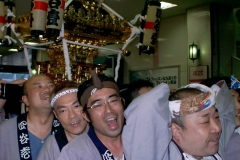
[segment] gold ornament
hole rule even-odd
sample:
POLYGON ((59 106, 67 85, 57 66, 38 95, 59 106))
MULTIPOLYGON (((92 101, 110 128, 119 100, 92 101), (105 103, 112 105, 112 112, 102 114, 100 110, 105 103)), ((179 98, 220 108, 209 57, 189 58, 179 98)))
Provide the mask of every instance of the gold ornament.
POLYGON ((18 47, 18 51, 21 52, 24 50, 24 46, 23 45, 19 45, 18 47))
POLYGON ((125 48, 122 52, 123 55, 127 57, 130 56, 131 53, 132 52, 126 49, 125 48))

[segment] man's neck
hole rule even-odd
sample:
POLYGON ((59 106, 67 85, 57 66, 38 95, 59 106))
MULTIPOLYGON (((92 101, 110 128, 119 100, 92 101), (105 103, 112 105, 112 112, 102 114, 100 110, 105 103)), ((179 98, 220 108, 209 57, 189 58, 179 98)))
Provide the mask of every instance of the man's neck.
POLYGON ((99 139, 106 147, 107 148, 110 150, 114 157, 122 157, 123 153, 123 146, 121 136, 120 134, 119 136, 114 138, 101 135, 97 135, 99 139))
POLYGON ((196 156, 192 156, 198 160, 202 160, 203 157, 196 156))
POLYGON ((83 133, 87 131, 88 131, 89 127, 88 123, 85 128, 81 133, 77 134, 73 134, 64 129, 64 131, 68 141, 69 142, 74 138, 83 133))
POLYGON ((183 147, 182 149, 181 146, 177 143, 179 143, 179 141, 173 137, 172 141, 173 141, 178 148, 181 153, 183 154, 184 152, 184 154, 190 156, 188 157, 192 157, 197 160, 200 160, 204 157, 198 156, 194 156, 183 151, 183 147))
POLYGON ((30 109, 28 112, 27 119, 28 130, 33 134, 38 137, 38 138, 43 139, 51 132, 54 116, 52 112, 38 112, 38 113, 30 109))

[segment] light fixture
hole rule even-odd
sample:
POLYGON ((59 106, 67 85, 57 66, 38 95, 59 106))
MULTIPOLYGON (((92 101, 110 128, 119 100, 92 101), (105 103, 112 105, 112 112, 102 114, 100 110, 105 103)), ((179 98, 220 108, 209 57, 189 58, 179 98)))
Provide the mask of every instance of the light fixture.
POLYGON ((33 69, 32 72, 33 75, 37 75, 35 74, 37 73, 35 69, 33 69))
POLYGON ((166 9, 171 8, 176 6, 178 5, 170 3, 162 1, 160 2, 161 4, 161 9, 166 9))
POLYGON ((198 57, 198 49, 196 43, 195 45, 193 41, 193 44, 189 45, 189 60, 190 58, 193 62, 194 64, 194 59, 195 61, 198 57))
POLYGON ((16 49, 12 49, 14 48, 7 50, 13 52, 18 52, 18 50, 16 49))

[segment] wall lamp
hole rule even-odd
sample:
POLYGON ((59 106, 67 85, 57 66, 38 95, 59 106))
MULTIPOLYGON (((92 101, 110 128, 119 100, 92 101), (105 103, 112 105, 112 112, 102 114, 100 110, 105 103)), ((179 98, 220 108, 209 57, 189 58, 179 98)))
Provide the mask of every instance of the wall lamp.
POLYGON ((199 53, 198 50, 197 45, 194 44, 194 41, 193 44, 189 45, 189 60, 190 58, 193 62, 194 64, 194 60, 195 60, 199 57, 199 53))

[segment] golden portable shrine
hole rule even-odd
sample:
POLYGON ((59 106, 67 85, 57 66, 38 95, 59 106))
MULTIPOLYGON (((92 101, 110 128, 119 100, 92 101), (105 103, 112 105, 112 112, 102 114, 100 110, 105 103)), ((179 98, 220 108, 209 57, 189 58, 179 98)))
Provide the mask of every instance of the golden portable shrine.
POLYGON ((135 16, 135 18, 130 23, 101 1, 89 0, 32 0, 30 12, 17 17, 18 23, 14 25, 14 4, 13 0, 7 0, 7 3, 2 0, 0 2, 0 8, 4 8, 5 12, 1 13, 0 17, 5 17, 1 24, 2 31, 5 27, 7 31, 5 36, 0 38, 5 40, 2 44, 7 46, 12 44, 15 40, 10 36, 15 35, 21 44, 18 48, 19 51, 23 51, 28 62, 28 69, 31 77, 31 63, 29 60, 27 48, 42 50, 46 50, 50 60, 43 62, 35 62, 37 74, 45 74, 51 77, 57 84, 67 79, 81 83, 90 78, 89 71, 95 69, 98 74, 102 74, 106 68, 106 64, 94 64, 94 60, 99 56, 99 49, 107 50, 115 52, 113 55, 117 55, 117 65, 115 69, 115 81, 118 77, 118 71, 120 64, 121 55, 127 56, 131 53, 125 48, 129 43, 140 34, 140 43, 136 45, 139 49, 139 54, 143 53, 151 55, 155 53, 154 47, 156 45, 161 13, 160 4, 157 0, 146 0, 144 8, 141 14, 135 16), (118 50, 111 50, 103 46, 118 43, 125 44, 118 50), (141 20, 141 27, 134 26, 137 19, 141 20), (35 42, 36 45, 30 46, 25 42, 35 42), (22 34, 19 37, 18 33, 22 34))
MULTIPOLYGON (((19 21, 15 28, 16 28, 16 32, 22 33, 20 37, 26 41, 38 42, 42 43, 50 41, 56 42, 46 46, 46 52, 49 56, 49 61, 43 62, 35 62, 37 74, 45 74, 49 76, 57 83, 68 79, 66 68, 66 64, 63 50, 62 37, 59 37, 59 33, 61 29, 61 17, 63 18, 64 24, 64 38, 71 41, 86 44, 97 46, 103 46, 114 43, 124 43, 131 33, 131 29, 127 24, 127 20, 122 20, 100 7, 98 3, 94 1, 72 1, 70 5, 63 11, 65 0, 53 1, 49 0, 49 1, 44 0, 42 1, 32 1, 32 12, 18 17, 19 21), (45 25, 38 25, 44 21, 38 21, 45 19, 46 23, 45 25), (45 17, 39 17, 37 16, 44 16, 45 17)), ((94 60, 98 55, 98 49, 74 44, 67 44, 69 61, 70 61, 71 75, 72 80, 78 83, 81 83, 90 78, 89 70, 95 69, 98 74, 103 74, 103 72, 106 68, 106 64, 93 64, 94 60)), ((21 49, 20 45, 19 49, 21 49)))

